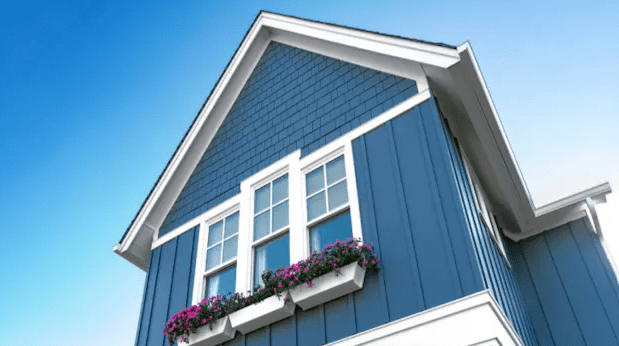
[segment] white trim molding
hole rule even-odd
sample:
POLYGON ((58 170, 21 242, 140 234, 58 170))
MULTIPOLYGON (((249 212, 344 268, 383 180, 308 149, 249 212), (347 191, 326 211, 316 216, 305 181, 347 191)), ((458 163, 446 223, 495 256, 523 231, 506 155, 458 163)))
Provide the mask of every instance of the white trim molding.
POLYGON ((328 344, 325 346, 356 346, 403 345, 438 346, 524 346, 514 328, 506 317, 489 291, 485 290, 418 313, 374 328, 328 344))
POLYGON ((113 247, 114 252, 146 271, 153 240, 159 244, 172 238, 158 239, 158 230, 225 118, 253 70, 270 42, 278 42, 329 57, 416 81, 420 93, 344 135, 348 138, 354 138, 372 128, 430 98, 430 86, 445 117, 450 121, 452 131, 458 139, 487 195, 487 203, 495 213, 505 235, 517 241, 584 216, 583 201, 589 196, 595 204, 605 202, 605 195, 611 192, 608 182, 540 208, 534 206, 470 45, 467 41, 457 48, 421 42, 261 11, 170 161, 120 242, 113 247))

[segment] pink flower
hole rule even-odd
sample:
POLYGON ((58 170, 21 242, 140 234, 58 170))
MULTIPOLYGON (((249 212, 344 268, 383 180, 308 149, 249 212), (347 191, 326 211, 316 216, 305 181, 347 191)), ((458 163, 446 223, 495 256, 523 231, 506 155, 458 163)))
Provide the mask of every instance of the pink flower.
POLYGON ((207 321, 208 320, 204 319, 203 318, 202 323, 206 323, 207 321))

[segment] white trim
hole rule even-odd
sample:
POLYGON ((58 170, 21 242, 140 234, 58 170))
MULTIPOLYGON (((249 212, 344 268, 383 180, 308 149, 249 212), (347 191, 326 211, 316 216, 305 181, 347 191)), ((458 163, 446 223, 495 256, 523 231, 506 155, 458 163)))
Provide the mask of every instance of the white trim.
POLYGON ((263 244, 268 240, 272 240, 288 231, 290 238, 290 253, 293 254, 292 244, 296 244, 297 241, 293 235, 299 232, 298 225, 292 224, 290 215, 293 208, 298 205, 297 194, 292 193, 291 182, 299 180, 295 175, 298 170, 298 164, 300 157, 300 150, 296 150, 283 158, 258 172, 241 182, 242 207, 248 215, 244 221, 245 227, 239 231, 239 250, 237 260, 237 292, 242 292, 251 291, 253 287, 253 274, 254 248, 258 245, 263 244), (286 227, 271 233, 258 241, 253 241, 254 201, 255 191, 267 184, 277 179, 288 173, 288 192, 289 214, 288 227, 286 227))
MULTIPOLYGON (((208 231, 210 226, 239 211, 239 239, 240 241, 241 221, 243 216, 241 208, 240 195, 236 195, 209 210, 196 218, 199 222, 200 226, 196 258, 196 263, 194 273, 194 282, 192 298, 192 304, 196 304, 202 300, 202 293, 204 289, 204 278, 207 274, 205 269, 206 263, 206 255, 208 231)), ((234 260, 230 260, 213 268, 208 271, 209 275, 230 266, 234 260)), ((238 248, 236 260, 238 262, 238 248)), ((238 271, 238 264, 237 265, 237 273, 238 271)))
MULTIPOLYGON (((303 252, 303 258, 309 257, 310 253, 310 244, 308 228, 333 216, 340 213, 344 210, 348 209, 351 217, 352 237, 357 238, 362 240, 362 233, 359 206, 358 194, 356 182, 356 175, 354 167, 354 160, 352 150, 352 141, 357 138, 345 135, 311 153, 300 161, 302 181, 301 182, 300 189, 303 196, 300 214, 302 225, 304 243, 303 252), (317 168, 331 161, 339 156, 343 156, 346 174, 345 178, 348 197, 348 203, 330 211, 327 209, 326 213, 312 220, 308 220, 307 211, 307 196, 305 196, 306 186, 305 175, 317 168)), ((327 190, 325 184, 325 195, 327 190)))
POLYGON ((151 243, 141 234, 139 242, 136 238, 140 232, 155 239, 159 236, 152 229, 158 229, 208 146, 252 71, 270 42, 275 40, 320 54, 381 71, 416 80, 418 90, 428 90, 428 83, 420 62, 443 67, 450 66, 458 62, 459 58, 455 49, 403 39, 390 37, 372 33, 263 12, 259 16, 251 28, 204 106, 136 217, 122 242, 114 246, 114 251, 145 270, 150 255, 151 243))
POLYGON ((610 193, 610 186, 605 183, 536 209, 529 193, 489 93, 470 44, 466 42, 458 47, 461 60, 459 64, 452 65, 447 71, 434 68, 425 68, 429 80, 433 81, 433 88, 441 106, 450 111, 444 114, 450 121, 453 131, 461 139, 460 143, 471 159, 471 164, 479 174, 478 178, 486 191, 488 199, 501 207, 494 210, 502 216, 498 220, 509 221, 511 230, 503 229, 505 235, 515 241, 521 240, 585 216, 582 204, 583 198, 590 197, 597 203, 604 202, 606 194, 610 193))
POLYGON ((368 346, 391 345, 430 345, 453 346, 487 346, 491 345, 510 346, 524 346, 514 328, 505 316, 489 291, 485 290, 447 303, 442 305, 374 328, 328 344, 325 346, 354 346, 361 345, 368 346))

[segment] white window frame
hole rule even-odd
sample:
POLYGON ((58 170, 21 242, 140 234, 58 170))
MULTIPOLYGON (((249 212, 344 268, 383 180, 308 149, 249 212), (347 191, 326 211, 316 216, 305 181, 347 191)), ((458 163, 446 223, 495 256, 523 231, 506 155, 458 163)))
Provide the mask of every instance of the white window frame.
POLYGON ((353 238, 362 239, 361 221, 360 217, 358 196, 351 141, 350 139, 341 138, 310 154, 301 161, 301 181, 300 190, 302 197, 301 215, 303 234, 303 258, 307 258, 310 254, 310 249, 309 228, 333 217, 347 210, 351 213, 352 235, 353 238), (344 205, 338 207, 312 220, 308 220, 307 213, 306 178, 307 174, 333 160, 341 156, 344 157, 346 176, 346 183, 348 198, 348 202, 344 205))
POLYGON ((237 292, 247 292, 253 290, 253 280, 255 248, 265 244, 288 232, 289 239, 290 264, 304 259, 297 256, 300 250, 300 226, 298 218, 293 211, 299 204, 300 193, 295 186, 299 186, 299 180, 300 172, 298 168, 300 155, 300 149, 292 153, 241 182, 241 209, 245 210, 246 216, 239 221, 239 249, 237 255, 237 292), (289 205, 288 226, 270 233, 257 241, 253 241, 254 213, 254 200, 256 191, 288 173, 288 201, 289 205))
MULTIPOLYGON (((194 305, 201 301, 204 284, 208 226, 238 211, 239 215, 238 247, 236 261, 236 292, 243 293, 251 290, 253 271, 253 228, 253 199, 255 190, 288 172, 289 186, 289 213, 290 263, 295 263, 309 257, 309 232, 306 217, 305 178, 304 172, 310 172, 312 167, 317 167, 343 154, 345 159, 348 200, 348 207, 350 211, 353 237, 363 241, 356 180, 352 148, 352 141, 369 132, 431 98, 430 90, 424 90, 383 113, 346 133, 301 159, 299 149, 241 182, 241 189, 240 193, 187 222, 161 237, 158 237, 158 229, 151 227, 154 231, 152 251, 200 224, 192 300, 194 305)), ((260 244, 281 235, 284 231, 272 233, 260 240, 260 244)), ((325 220, 330 216, 342 211, 347 207, 343 207, 322 216, 319 220, 325 220)), ((232 263, 231 260, 207 272, 213 273, 232 263)))
MULTIPOLYGON (((194 274, 194 283, 192 299, 192 304, 196 304, 206 297, 202 297, 205 287, 206 277, 229 268, 236 262, 237 270, 237 278, 238 278, 239 266, 238 257, 239 259, 238 245, 237 248, 237 256, 213 268, 206 271, 206 259, 208 244, 208 234, 210 226, 215 224, 239 211, 239 228, 237 236, 240 243, 241 225, 241 220, 245 217, 242 210, 239 196, 237 195, 220 204, 203 214, 198 218, 200 227, 195 269, 194 274)), ((238 279, 235 285, 236 292, 239 292, 238 279)))

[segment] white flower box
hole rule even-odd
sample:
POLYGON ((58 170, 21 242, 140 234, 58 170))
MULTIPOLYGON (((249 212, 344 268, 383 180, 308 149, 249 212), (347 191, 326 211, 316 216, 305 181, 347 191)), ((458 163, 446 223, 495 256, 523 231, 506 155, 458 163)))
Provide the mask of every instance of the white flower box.
POLYGON ((232 327, 244 334, 245 334, 262 327, 294 315, 295 306, 289 298, 286 302, 284 298, 274 295, 256 304, 253 304, 235 312, 229 315, 232 327))
POLYGON ((293 302, 298 305, 304 310, 306 310, 360 289, 363 287, 364 279, 366 270, 360 266, 355 262, 340 268, 338 275, 335 270, 317 278, 312 281, 312 286, 308 288, 307 284, 302 284, 293 288, 290 292, 291 296, 293 302))
POLYGON ((213 323, 198 328, 196 334, 189 334, 189 346, 207 346, 216 345, 230 340, 234 338, 236 330, 231 327, 231 324, 228 316, 226 316, 213 323))

